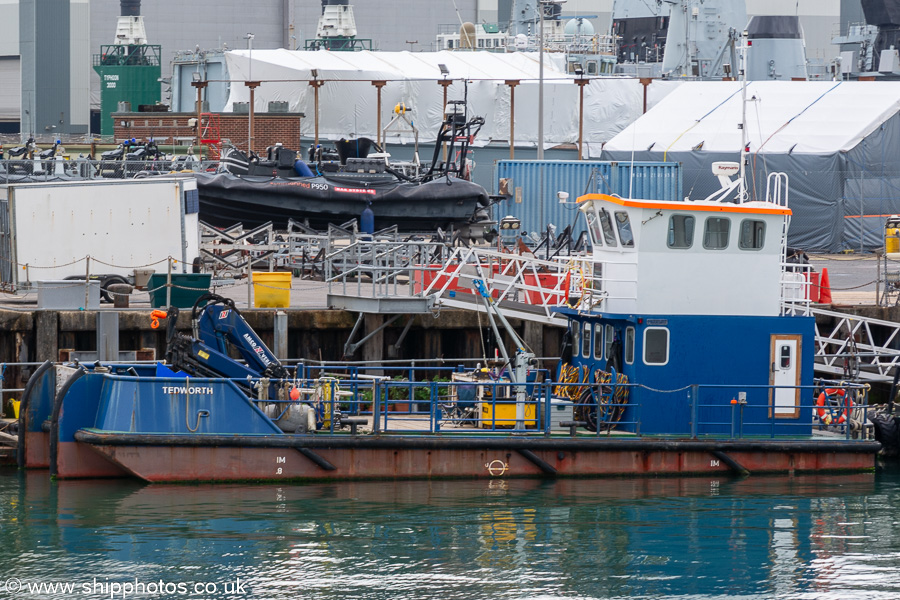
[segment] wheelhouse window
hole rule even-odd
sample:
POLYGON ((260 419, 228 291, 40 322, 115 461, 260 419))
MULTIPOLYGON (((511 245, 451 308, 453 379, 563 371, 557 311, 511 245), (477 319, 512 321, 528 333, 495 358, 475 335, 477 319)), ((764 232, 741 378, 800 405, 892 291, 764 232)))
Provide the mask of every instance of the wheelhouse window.
POLYGON ((667 364, 669 355, 669 330, 666 328, 647 328, 644 332, 644 364, 651 365, 663 365, 667 364))
POLYGON ((765 221, 747 219, 741 222, 739 241, 739 248, 742 250, 758 250, 762 249, 765 243, 765 221))
POLYGON ((703 248, 710 250, 719 250, 728 248, 728 244, 730 229, 730 218, 710 217, 706 219, 704 235, 703 248))
POLYGON ((615 213, 615 217, 621 243, 623 247, 630 248, 634 247, 634 239, 629 218, 628 213, 623 211, 619 211, 615 213))
POLYGON ((601 229, 600 222, 594 213, 590 211, 586 211, 585 215, 589 226, 590 233, 593 243, 597 246, 603 246, 603 234, 601 229))
POLYGON ((573 355, 577 357, 580 351, 581 345, 581 325, 577 322, 573 322, 571 327, 572 337, 572 349, 573 355))
POLYGON ((597 324, 594 329, 594 340, 593 344, 594 352, 594 359, 603 359, 603 325, 597 324))
POLYGON ((635 331, 634 327, 629 327, 626 329, 625 342, 625 362, 628 364, 633 364, 635 351, 635 331))
POLYGON ((582 327, 582 334, 581 339, 582 347, 581 351, 582 357, 586 358, 590 358, 591 342, 591 325, 588 323, 584 323, 582 327))
POLYGON ((692 247, 694 235, 695 221, 694 217, 690 215, 671 215, 669 222, 667 246, 673 249, 687 249, 692 247))
POLYGON ((612 220, 609 213, 604 209, 601 208, 598 212, 605 242, 606 245, 612 247, 618 247, 612 225, 612 220))

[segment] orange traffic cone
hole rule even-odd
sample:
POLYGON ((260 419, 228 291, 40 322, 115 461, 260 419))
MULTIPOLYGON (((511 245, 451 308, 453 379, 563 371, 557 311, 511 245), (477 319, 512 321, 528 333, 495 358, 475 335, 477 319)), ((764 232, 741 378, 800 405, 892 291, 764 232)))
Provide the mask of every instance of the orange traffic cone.
POLYGON ((823 268, 820 280, 820 288, 819 303, 824 304, 831 304, 833 303, 827 268, 823 268))

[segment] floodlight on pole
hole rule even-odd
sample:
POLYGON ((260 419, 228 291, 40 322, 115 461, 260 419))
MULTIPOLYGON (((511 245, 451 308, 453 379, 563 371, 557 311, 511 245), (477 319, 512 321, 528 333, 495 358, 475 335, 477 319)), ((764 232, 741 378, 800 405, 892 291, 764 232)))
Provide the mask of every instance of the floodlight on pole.
POLYGON ((544 146, 543 127, 543 104, 544 70, 544 33, 545 7, 552 4, 562 4, 566 0, 539 0, 540 35, 539 36, 539 73, 538 124, 537 159, 542 161, 544 157, 543 144, 544 146))

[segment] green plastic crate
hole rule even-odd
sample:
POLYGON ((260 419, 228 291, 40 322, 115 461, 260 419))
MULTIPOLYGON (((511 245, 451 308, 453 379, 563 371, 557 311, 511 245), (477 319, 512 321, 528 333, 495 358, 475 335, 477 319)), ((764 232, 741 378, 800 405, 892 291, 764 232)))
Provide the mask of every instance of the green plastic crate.
MULTIPOLYGON (((208 292, 211 284, 211 274, 193 273, 172 273, 171 305, 180 308, 191 308, 200 296, 208 292)), ((150 276, 146 287, 150 292, 150 300, 152 308, 166 308, 166 291, 167 273, 155 273, 150 276)))

